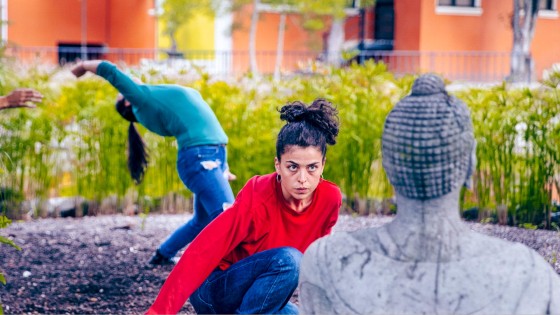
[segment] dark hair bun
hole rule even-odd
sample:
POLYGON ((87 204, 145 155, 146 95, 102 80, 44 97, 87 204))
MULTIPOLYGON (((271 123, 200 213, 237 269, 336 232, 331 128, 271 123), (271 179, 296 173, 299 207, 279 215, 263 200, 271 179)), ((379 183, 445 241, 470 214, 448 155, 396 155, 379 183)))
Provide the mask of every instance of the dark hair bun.
POLYGON ((295 101, 295 102, 285 105, 279 110, 281 120, 285 120, 289 123, 303 120, 307 113, 307 109, 305 104, 299 101, 295 101))
POLYGON ((285 105, 279 110, 281 119, 286 121, 289 123, 304 121, 319 129, 324 135, 328 144, 332 145, 336 143, 336 138, 338 134, 339 130, 338 111, 330 102, 321 98, 317 98, 311 105, 307 106, 303 102, 297 101, 285 105))

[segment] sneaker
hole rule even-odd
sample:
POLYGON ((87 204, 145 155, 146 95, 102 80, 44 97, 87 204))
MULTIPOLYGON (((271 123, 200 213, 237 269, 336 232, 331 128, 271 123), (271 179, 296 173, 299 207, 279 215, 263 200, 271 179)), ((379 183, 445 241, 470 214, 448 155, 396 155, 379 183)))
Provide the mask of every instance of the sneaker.
POLYGON ((156 250, 155 254, 152 256, 148 262, 148 264, 153 265, 175 265, 177 261, 174 257, 172 258, 168 258, 162 255, 159 250, 156 250))

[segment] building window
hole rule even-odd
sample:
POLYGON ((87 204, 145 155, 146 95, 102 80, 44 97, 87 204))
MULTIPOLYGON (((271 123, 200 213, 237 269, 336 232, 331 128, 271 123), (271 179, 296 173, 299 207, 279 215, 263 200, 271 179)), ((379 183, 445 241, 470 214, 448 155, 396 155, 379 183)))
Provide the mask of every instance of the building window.
POLYGON ((466 7, 476 7, 476 1, 474 0, 439 0, 438 3, 439 6, 447 6, 466 7))
POLYGON ((557 19, 559 16, 557 9, 557 5, 556 4, 557 0, 540 0, 539 3, 539 10, 538 15, 540 18, 551 19, 557 19))
POLYGON ((555 0, 540 0, 539 3, 539 10, 547 10, 551 11, 555 10, 555 0))
POLYGON ((58 56, 59 64, 63 65, 70 62, 74 62, 78 60, 84 60, 103 59, 104 45, 96 44, 87 44, 84 48, 78 43, 58 43, 58 56))
POLYGON ((435 0, 436 8, 436 14, 443 15, 471 15, 478 16, 482 14, 481 1, 483 0, 435 0))

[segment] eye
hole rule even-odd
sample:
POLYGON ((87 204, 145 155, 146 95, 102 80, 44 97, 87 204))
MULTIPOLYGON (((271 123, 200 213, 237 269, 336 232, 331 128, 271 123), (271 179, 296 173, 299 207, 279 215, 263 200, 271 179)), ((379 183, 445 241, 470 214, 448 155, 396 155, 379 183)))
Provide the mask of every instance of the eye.
POLYGON ((297 169, 297 165, 292 164, 287 167, 288 169, 288 170, 292 171, 296 171, 297 169))
POLYGON ((310 172, 312 172, 318 169, 317 165, 310 165, 308 168, 310 172))

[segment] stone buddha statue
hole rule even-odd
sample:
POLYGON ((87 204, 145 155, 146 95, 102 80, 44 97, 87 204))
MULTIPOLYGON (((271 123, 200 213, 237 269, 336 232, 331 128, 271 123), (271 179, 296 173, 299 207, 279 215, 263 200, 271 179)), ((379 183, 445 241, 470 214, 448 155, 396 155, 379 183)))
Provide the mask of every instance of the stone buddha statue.
POLYGON ((427 74, 416 79, 410 94, 397 103, 386 119, 382 139, 383 166, 396 194, 397 214, 393 221, 381 227, 364 229, 352 232, 340 232, 320 239, 311 245, 305 253, 300 270, 300 301, 302 314, 560 314, 560 277, 549 264, 535 251, 523 245, 473 232, 459 217, 459 200, 461 187, 469 180, 475 164, 475 143, 469 110, 463 102, 447 94, 443 81, 437 75, 427 74))

